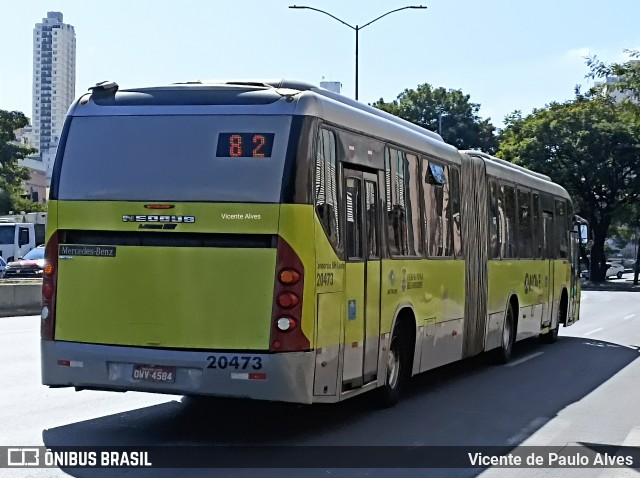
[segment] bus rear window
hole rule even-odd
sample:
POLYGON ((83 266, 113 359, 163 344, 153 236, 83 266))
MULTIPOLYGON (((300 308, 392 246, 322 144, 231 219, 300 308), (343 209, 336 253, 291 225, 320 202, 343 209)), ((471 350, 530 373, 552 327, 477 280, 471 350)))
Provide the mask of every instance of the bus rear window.
POLYGON ((254 202, 276 203, 280 201, 282 180, 291 121, 288 116, 194 115, 119 116, 75 117, 71 121, 59 171, 57 197, 61 200, 185 201, 254 202))

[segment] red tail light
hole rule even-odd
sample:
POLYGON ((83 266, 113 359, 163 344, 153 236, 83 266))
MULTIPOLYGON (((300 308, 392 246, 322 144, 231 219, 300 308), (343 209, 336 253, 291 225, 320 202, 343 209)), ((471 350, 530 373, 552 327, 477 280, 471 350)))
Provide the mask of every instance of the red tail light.
POLYGON ((284 292, 278 296, 277 303, 283 308, 288 309, 294 307, 299 303, 299 299, 297 295, 291 292, 284 292))
POLYGON ((47 243, 45 250, 45 264, 43 277, 42 294, 41 336, 43 340, 54 340, 55 314, 55 305, 58 265, 58 232, 56 231, 51 237, 47 243))
POLYGON ((301 326, 304 284, 304 267, 299 257, 287 242, 283 238, 278 238, 277 251, 276 276, 274 291, 274 299, 270 346, 270 352, 285 352, 310 350, 310 342, 303 332, 301 326))

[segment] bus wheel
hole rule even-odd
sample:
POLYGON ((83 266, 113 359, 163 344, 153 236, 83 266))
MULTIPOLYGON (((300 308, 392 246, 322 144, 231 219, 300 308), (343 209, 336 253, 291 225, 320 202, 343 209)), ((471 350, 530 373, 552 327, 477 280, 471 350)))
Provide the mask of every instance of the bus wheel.
POLYGON ((496 351, 496 359, 498 363, 505 364, 509 362, 511 358, 515 339, 515 322, 514 318, 513 305, 509 303, 503 329, 502 338, 500 347, 496 351))
POLYGON ((550 344, 556 342, 557 340, 560 324, 558 322, 558 324, 554 329, 550 329, 549 332, 541 336, 542 341, 545 343, 550 344))
POLYGON ((554 343, 557 341, 559 329, 561 323, 566 323, 567 315, 567 300, 565 295, 563 294, 558 311, 557 324, 555 328, 550 330, 547 334, 542 335, 541 338, 543 342, 549 344, 554 343))
POLYGON ((385 380, 385 384, 379 389, 380 401, 384 407, 389 407, 394 405, 398 402, 400 395, 400 390, 403 382, 404 368, 401 334, 398 326, 396 326, 392 335, 388 353, 385 380))

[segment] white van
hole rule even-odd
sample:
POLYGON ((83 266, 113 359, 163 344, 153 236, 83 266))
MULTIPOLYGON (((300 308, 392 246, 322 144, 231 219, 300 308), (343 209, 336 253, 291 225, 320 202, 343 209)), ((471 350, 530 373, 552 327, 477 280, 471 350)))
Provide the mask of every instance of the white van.
POLYGON ((8 262, 14 261, 23 256, 31 250, 36 247, 35 225, 31 223, 17 223, 0 220, 0 255, 8 262))

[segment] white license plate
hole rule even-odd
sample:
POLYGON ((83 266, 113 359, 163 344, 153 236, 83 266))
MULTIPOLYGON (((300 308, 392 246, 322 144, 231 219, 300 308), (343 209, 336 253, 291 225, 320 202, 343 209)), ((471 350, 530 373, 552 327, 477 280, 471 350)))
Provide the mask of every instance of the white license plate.
POLYGON ((132 376, 133 380, 162 383, 174 383, 176 372, 175 367, 166 366, 146 365, 136 364, 133 368, 132 376))

